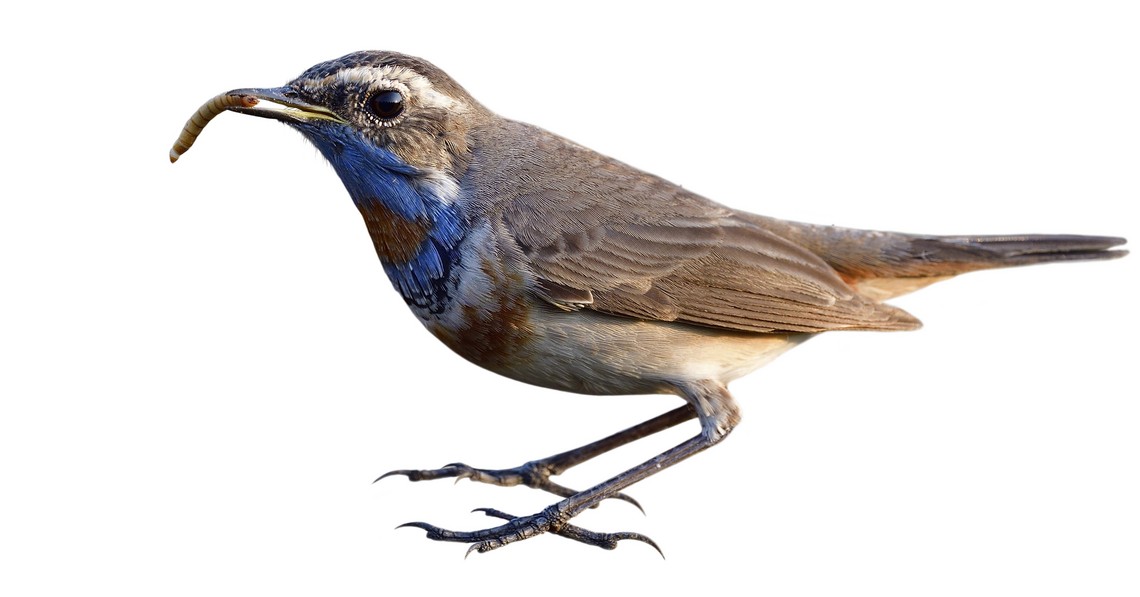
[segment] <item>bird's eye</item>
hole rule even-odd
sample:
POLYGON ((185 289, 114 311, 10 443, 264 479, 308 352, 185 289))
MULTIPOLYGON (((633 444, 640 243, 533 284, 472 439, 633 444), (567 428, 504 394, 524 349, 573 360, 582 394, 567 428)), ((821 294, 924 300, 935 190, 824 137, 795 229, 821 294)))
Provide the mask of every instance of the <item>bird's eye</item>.
POLYGON ((385 90, 377 93, 370 98, 368 104, 371 111, 380 118, 385 120, 389 120, 394 118, 401 114, 404 108, 404 99, 401 93, 395 90, 385 90))

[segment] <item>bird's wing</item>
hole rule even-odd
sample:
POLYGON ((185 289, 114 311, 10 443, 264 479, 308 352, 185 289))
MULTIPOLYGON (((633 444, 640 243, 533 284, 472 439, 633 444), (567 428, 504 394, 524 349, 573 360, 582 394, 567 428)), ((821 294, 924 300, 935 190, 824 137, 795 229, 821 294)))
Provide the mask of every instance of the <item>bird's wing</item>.
POLYGON ((565 309, 587 308, 606 313, 650 320, 674 321, 748 332, 814 332, 837 329, 897 330, 918 328, 920 322, 900 309, 874 302, 856 293, 820 257, 725 208, 659 179, 647 176, 621 193, 600 194, 590 188, 545 190, 519 196, 503 205, 502 220, 535 277, 534 292, 551 303, 565 309))

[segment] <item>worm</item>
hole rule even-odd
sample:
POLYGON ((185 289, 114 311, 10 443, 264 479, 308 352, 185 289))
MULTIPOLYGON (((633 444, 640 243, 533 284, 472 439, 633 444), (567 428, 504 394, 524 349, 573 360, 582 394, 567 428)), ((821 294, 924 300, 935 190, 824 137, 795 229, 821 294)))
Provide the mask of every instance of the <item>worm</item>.
POLYGON ((223 93, 212 98, 202 105, 191 117, 186 123, 169 153, 171 163, 176 162, 181 155, 188 151, 209 121, 226 110, 235 107, 252 107, 258 103, 258 99, 250 95, 232 95, 228 93, 223 93))

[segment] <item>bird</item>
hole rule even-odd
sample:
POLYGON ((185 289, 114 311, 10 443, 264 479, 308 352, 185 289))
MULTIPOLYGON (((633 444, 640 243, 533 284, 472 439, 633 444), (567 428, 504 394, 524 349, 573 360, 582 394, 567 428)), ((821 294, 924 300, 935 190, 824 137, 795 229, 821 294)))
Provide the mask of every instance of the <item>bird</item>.
POLYGON ((420 58, 389 51, 359 51, 315 65, 282 87, 234 89, 210 100, 187 123, 169 157, 177 161, 211 119, 226 110, 280 121, 301 133, 333 167, 362 217, 382 267, 407 306, 429 332, 466 360, 504 376, 536 386, 592 395, 663 394, 681 397, 682 406, 582 447, 507 469, 481 469, 456 462, 438 469, 400 469, 379 477, 403 476, 415 481, 458 477, 499 485, 528 485, 561 498, 536 514, 517 516, 487 507, 479 510, 502 524, 474 531, 452 531, 422 521, 401 525, 425 530, 430 539, 469 544, 468 553, 490 551, 546 532, 609 550, 628 539, 660 547, 640 532, 594 532, 571 523, 575 516, 609 498, 638 503, 623 492, 632 485, 721 442, 740 421, 740 410, 727 385, 819 333, 838 330, 899 331, 919 328, 919 319, 884 301, 966 272, 1020 265, 1123 257, 1123 237, 1027 234, 972 236, 938 236, 855 229, 782 220, 733 209, 535 126, 504 118, 484 106, 441 69, 420 58), (603 453, 696 417, 700 433, 632 468, 580 492, 556 483, 550 478, 603 453))

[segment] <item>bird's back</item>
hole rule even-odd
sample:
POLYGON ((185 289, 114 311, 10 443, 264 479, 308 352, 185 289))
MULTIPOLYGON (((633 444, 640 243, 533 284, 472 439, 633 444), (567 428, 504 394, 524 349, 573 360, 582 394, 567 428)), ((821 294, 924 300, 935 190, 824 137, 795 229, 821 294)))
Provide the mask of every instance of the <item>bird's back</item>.
POLYGON ((588 309, 611 315, 658 321, 673 321, 728 330, 762 333, 813 332, 835 329, 912 330, 919 322, 904 312, 860 295, 814 252, 775 233, 762 222, 686 190, 663 179, 597 153, 538 128, 501 119, 473 132, 472 159, 461 185, 469 194, 466 200, 472 217, 501 223, 505 242, 518 250, 532 293, 565 310, 588 309))
POLYGON ((473 159, 464 179, 474 213, 504 221, 509 241, 520 249, 537 293, 556 305, 652 320, 675 321, 726 329, 759 332, 815 332, 836 329, 897 330, 918 328, 919 321, 903 311, 879 302, 967 271, 1055 261, 1114 258, 1126 252, 1107 250, 1125 241, 1119 238, 1065 235, 927 236, 796 223, 734 210, 536 127, 499 118, 473 132, 473 159))

